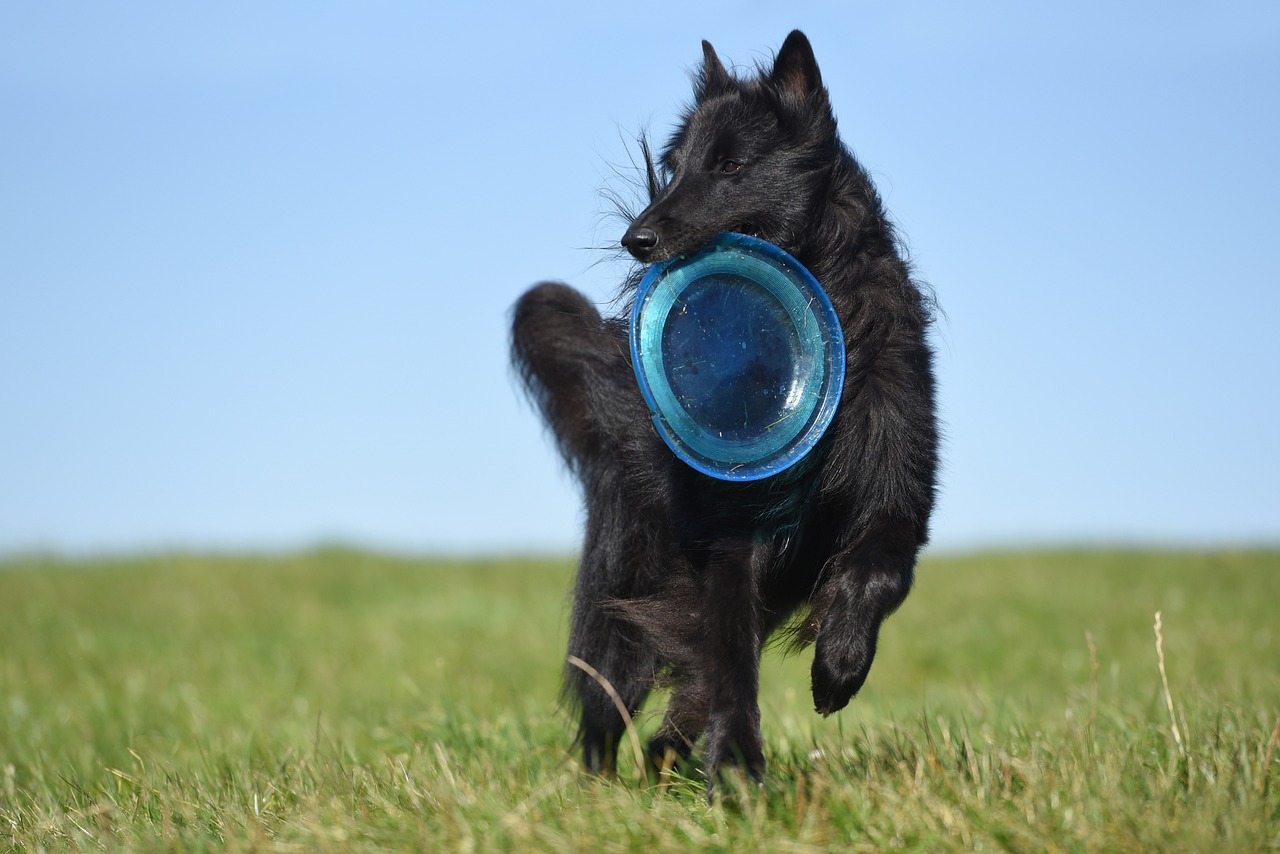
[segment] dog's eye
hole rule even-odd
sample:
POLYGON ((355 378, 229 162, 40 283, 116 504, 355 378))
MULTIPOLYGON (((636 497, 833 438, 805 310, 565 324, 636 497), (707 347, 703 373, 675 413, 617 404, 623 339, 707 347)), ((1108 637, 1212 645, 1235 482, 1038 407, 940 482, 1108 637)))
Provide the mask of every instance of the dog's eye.
POLYGON ((740 162, 730 159, 725 159, 720 163, 719 170, 722 174, 733 174, 737 172, 741 169, 742 165, 740 162))

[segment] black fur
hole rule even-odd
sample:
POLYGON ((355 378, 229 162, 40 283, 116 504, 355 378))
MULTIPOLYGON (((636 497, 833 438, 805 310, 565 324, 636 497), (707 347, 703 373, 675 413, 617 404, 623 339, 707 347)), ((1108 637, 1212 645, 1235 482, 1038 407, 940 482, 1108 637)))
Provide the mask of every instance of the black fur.
MULTIPOLYGON (((830 104, 808 41, 799 31, 789 34, 771 67, 746 80, 730 75, 707 42, 694 100, 656 166, 645 150, 651 204, 632 221, 622 241, 637 260, 648 263, 688 253, 722 230, 752 233, 787 249, 815 274, 835 305, 847 342, 846 382, 837 415, 818 446, 794 468, 761 481, 742 483, 713 480, 678 461, 657 435, 632 374, 625 316, 603 318, 589 301, 565 284, 545 283, 528 290, 513 309, 513 360, 585 494, 587 524, 574 601, 569 652, 595 666, 633 713, 660 678, 674 686, 665 720, 648 748, 655 763, 688 755, 699 739, 710 779, 724 763, 736 761, 757 777, 764 769, 757 697, 759 659, 767 638, 791 619, 799 644, 813 643, 812 690, 816 710, 825 715, 843 708, 863 684, 875 653, 879 626, 907 596, 934 502, 937 446, 932 355, 926 340, 932 307, 912 280, 878 196, 865 172, 839 140, 830 104)), ((625 724, 601 685, 576 668, 566 669, 566 690, 581 711, 578 737, 588 769, 610 772, 625 724)))

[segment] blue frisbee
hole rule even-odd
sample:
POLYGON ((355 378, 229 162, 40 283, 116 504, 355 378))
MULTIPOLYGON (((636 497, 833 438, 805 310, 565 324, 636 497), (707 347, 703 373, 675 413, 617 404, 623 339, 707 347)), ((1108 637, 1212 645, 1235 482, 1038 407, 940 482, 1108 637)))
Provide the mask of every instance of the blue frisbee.
POLYGON ((827 295, 812 274, 780 247, 747 235, 724 232, 694 254, 651 266, 640 281, 630 322, 630 343, 635 374, 660 436, 679 458, 705 475, 728 481, 756 481, 777 474, 799 461, 815 446, 835 415, 844 381, 845 347, 839 321, 827 295))

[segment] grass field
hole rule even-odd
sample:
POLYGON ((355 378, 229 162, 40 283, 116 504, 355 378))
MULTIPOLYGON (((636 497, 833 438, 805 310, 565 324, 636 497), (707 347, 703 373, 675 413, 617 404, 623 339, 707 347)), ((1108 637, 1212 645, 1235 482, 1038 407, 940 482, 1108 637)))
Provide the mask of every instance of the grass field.
MULTIPOLYGON (((728 782, 724 799, 710 806, 696 772, 662 786, 635 778, 627 755, 614 782, 584 780, 565 748, 571 722, 556 705, 571 568, 568 562, 440 562, 326 550, 273 558, 173 556, 76 562, 14 558, 0 565, 0 849, 161 850, 709 850, 713 851, 978 850, 1247 851, 1280 847, 1280 553, 1076 552, 932 558, 921 564, 916 592, 886 625, 869 684, 847 710, 825 721, 814 714, 807 690, 808 655, 767 657, 761 699, 769 774, 763 788, 728 782), (1162 684, 1152 619, 1160 610, 1168 693, 1162 684)), ((659 696, 637 719, 642 737, 658 724, 659 696)))

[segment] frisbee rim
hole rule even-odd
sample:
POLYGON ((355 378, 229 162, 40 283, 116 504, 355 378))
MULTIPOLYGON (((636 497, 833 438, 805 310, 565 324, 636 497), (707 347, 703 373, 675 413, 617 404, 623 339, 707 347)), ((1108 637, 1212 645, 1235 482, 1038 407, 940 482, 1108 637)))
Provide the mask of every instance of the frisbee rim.
MULTIPOLYGON (((658 433, 675 455, 700 473, 725 481, 748 481, 764 479, 788 469, 814 449, 834 418, 843 388, 845 368, 845 344, 839 320, 829 297, 811 272, 782 248, 749 235, 725 231, 693 253, 649 266, 638 285, 631 314, 629 334, 633 370, 658 433), (650 357, 641 340, 655 322, 661 334, 670 315, 670 304, 663 309, 661 317, 651 320, 646 312, 656 287, 675 271, 714 260, 714 255, 727 252, 743 252, 764 263, 764 275, 748 275, 732 264, 699 272, 680 283, 674 298, 708 277, 730 273, 752 282, 779 301, 780 313, 789 319, 793 345, 816 356, 821 369, 816 381, 815 400, 808 408, 806 422, 773 450, 748 461, 732 461, 711 457, 698 450, 718 441, 684 408, 675 403, 673 412, 660 405, 649 375, 649 367, 661 367, 662 381, 674 403, 674 393, 660 345, 650 357), (814 352, 814 333, 806 334, 800 324, 811 318, 817 323, 820 352, 814 352), (692 427, 693 439, 678 430, 680 422, 692 427), (800 292, 801 300, 786 297, 788 289, 800 292), (800 321, 794 309, 803 302, 800 321)), ((735 443, 718 437, 719 442, 731 448, 735 443)), ((804 387, 815 385, 812 371, 804 387)), ((751 443, 736 443, 747 448, 751 443)))

